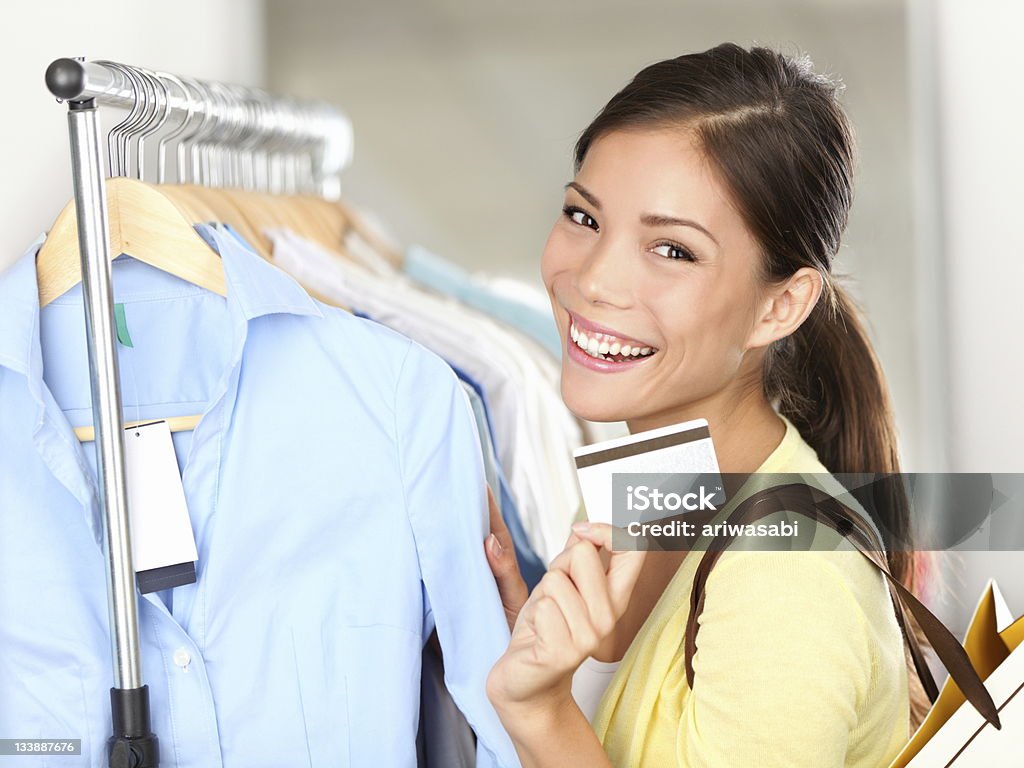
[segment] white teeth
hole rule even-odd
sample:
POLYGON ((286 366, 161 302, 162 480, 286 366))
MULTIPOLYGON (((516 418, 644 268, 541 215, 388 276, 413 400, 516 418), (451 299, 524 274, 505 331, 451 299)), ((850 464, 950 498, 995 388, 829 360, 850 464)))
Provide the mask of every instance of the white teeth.
POLYGON ((595 337, 588 337, 586 333, 577 329, 574 324, 570 324, 570 337, 575 344, 592 357, 600 359, 608 359, 608 356, 617 356, 638 358, 653 354, 657 349, 650 347, 634 347, 629 344, 623 344, 617 340, 610 342, 605 339, 599 339, 595 337))

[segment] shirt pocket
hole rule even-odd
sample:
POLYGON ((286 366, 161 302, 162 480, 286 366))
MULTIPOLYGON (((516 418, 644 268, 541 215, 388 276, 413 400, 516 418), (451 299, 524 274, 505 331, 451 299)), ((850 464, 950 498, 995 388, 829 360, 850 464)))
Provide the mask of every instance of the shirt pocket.
POLYGON ((15 695, 4 703, 4 707, 13 707, 13 722, 19 723, 17 733, 3 734, 4 738, 25 739, 43 739, 63 742, 73 739, 81 739, 80 754, 72 755, 54 752, 19 753, 24 760, 15 761, 26 768, 46 768, 52 766, 67 768, 77 768, 90 765, 90 751, 92 746, 88 731, 89 724, 85 702, 84 680, 78 662, 71 662, 24 675, 19 681, 20 695, 15 695))
POLYGON ((345 768, 351 765, 349 737, 350 733, 347 678, 336 654, 330 653, 324 644, 330 642, 320 631, 305 632, 292 630, 293 652, 302 718, 305 728, 306 743, 310 765, 317 767, 345 768))

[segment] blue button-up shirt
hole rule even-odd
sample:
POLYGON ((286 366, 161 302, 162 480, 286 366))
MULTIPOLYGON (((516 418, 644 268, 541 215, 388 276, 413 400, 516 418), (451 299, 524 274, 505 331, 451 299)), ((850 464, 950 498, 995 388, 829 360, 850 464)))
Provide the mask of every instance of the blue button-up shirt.
MULTIPOLYGON (((167 767, 415 766, 421 648, 435 626, 444 652, 448 688, 478 735, 478 765, 517 765, 514 750, 485 695, 485 676, 508 642, 508 630, 482 547, 487 528, 483 473, 473 417, 455 376, 444 362, 402 335, 312 300, 296 282, 221 230, 198 228, 221 255, 228 283, 226 299, 125 256, 113 263, 115 301, 123 303, 132 347, 118 345, 125 421, 202 413, 195 432, 173 435, 198 552, 196 583, 138 599, 143 680, 150 688, 153 726, 167 767)), ((112 678, 101 517, 97 502, 94 443, 80 444, 72 429, 92 422, 80 285, 40 311, 35 266, 38 242, 0 278, 0 738, 82 739, 83 757, 0 757, 0 765, 104 765, 112 678)))

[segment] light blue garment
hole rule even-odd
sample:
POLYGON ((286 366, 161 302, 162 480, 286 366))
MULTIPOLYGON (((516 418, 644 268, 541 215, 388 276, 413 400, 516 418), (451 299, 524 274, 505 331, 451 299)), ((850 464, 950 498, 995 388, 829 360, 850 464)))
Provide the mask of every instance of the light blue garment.
MULTIPOLYGON (((421 648, 435 625, 444 652, 447 685, 478 736, 478 765, 519 765, 512 746, 485 695, 485 676, 508 643, 508 627, 482 549, 487 527, 483 473, 473 414, 455 376, 441 359, 391 330, 313 301, 292 279, 219 230, 198 228, 221 254, 227 279, 227 300, 125 256, 113 263, 115 300, 123 303, 133 348, 118 347, 125 420, 204 414, 193 434, 174 436, 199 556, 197 583, 174 589, 171 611, 154 592, 138 599, 143 670, 164 767, 415 766, 421 648)), ((106 765, 111 667, 100 511, 96 502, 94 443, 78 444, 71 427, 92 423, 80 285, 39 312, 34 257, 41 240, 0 278, 0 738, 81 738, 85 757, 48 758, 63 766, 106 765)), ((7 758, 23 768, 50 764, 46 758, 7 758)))
POLYGON ((487 482, 491 489, 512 541, 521 575, 530 591, 539 583, 546 571, 546 567, 531 546, 521 521, 516 504, 497 458, 493 445, 493 431, 484 392, 468 375, 456 367, 452 366, 467 392, 477 423, 487 482))
POLYGON ((474 279, 472 275, 460 267, 434 254, 420 246, 412 246, 406 250, 403 260, 404 272, 420 283, 439 292, 453 297, 521 331, 540 344, 558 360, 562 354, 562 342, 553 317, 550 311, 540 310, 528 303, 503 295, 474 279))

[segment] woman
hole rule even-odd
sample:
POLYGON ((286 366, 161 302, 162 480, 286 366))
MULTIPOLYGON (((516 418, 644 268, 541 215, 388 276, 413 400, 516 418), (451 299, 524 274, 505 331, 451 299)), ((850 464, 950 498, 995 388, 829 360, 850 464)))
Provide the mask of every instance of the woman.
MULTIPOLYGON (((832 83, 812 71, 809 63, 767 49, 727 45, 651 65, 614 97, 580 137, 575 154, 576 175, 566 190, 564 210, 545 245, 542 273, 565 344, 561 390, 569 409, 586 420, 626 422, 632 433, 702 417, 708 420, 722 472, 899 472, 895 431, 885 382, 860 320, 830 271, 852 203, 853 135, 832 83)), ((492 535, 485 546, 514 630, 509 647, 488 678, 488 693, 526 766, 858 766, 886 766, 908 739, 912 697, 918 712, 924 702, 907 662, 893 606, 880 575, 857 553, 725 552, 705 585, 693 690, 684 673, 682 638, 697 558, 667 553, 614 552, 608 526, 582 523, 527 601, 508 548, 492 535), (590 723, 572 694, 574 675, 592 677, 602 664, 615 670, 590 723)), ((893 542, 906 528, 907 505, 895 503, 882 524, 893 542)), ((890 570, 912 587, 913 557, 890 553, 890 570)))

